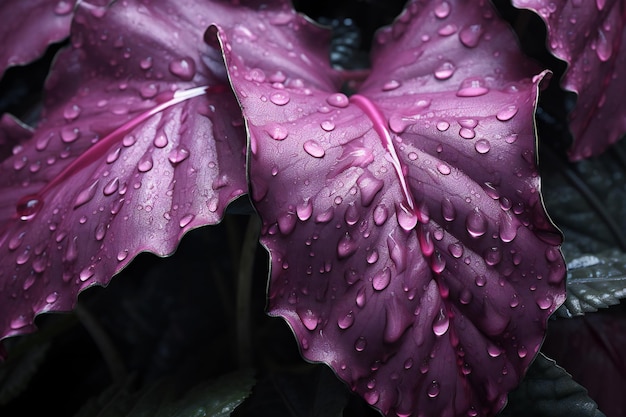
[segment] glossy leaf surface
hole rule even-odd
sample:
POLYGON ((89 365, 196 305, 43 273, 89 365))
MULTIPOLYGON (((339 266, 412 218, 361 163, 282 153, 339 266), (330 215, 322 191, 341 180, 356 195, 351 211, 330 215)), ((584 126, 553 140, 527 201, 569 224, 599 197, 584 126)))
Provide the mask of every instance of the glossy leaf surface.
POLYGON ((12 66, 25 64, 36 59, 42 55, 49 44, 60 41, 69 36, 75 0, 3 0, 0 4, 0 39, 2 39, 2 48, 0 48, 0 78, 6 69, 12 66))
POLYGON ((570 151, 570 157, 574 160, 585 158, 601 153, 611 144, 617 141, 626 131, 626 103, 623 98, 626 92, 626 2, 622 0, 513 0, 512 3, 519 8, 527 8, 539 14, 548 27, 548 47, 554 55, 568 63, 569 67, 562 81, 564 88, 578 94, 576 106, 570 115, 570 129, 576 141, 570 151))
MULTIPOLYGON (((533 119, 540 76, 533 78, 534 69, 513 47, 515 39, 490 6, 453 2, 412 1, 393 26, 379 32, 372 57, 372 73, 356 94, 348 98, 327 62, 326 47, 328 35, 291 10, 286 1, 256 2, 242 2, 242 15, 235 27, 222 26, 219 32, 231 80, 249 128, 249 160, 252 199, 263 220, 262 243, 271 251, 270 314, 285 317, 294 332, 306 359, 328 363, 350 387, 387 415, 492 415, 504 405, 507 392, 515 387, 541 345, 548 316, 564 301, 564 265, 559 249, 561 237, 545 215, 539 192, 533 119)), ((214 27, 206 35, 211 43, 214 27)))
POLYGON ((106 283, 141 251, 150 251, 162 256, 172 253, 184 233, 192 228, 218 222, 227 204, 246 190, 243 152, 245 138, 239 109, 225 78, 221 54, 204 44, 202 37, 208 22, 222 11, 212 3, 180 2, 154 2, 149 9, 139 1, 115 2, 110 8, 80 2, 72 30, 72 46, 60 54, 48 79, 44 116, 31 139, 13 147, 11 156, 3 161, 0 170, 0 257, 3 261, 0 277, 0 338, 32 331, 34 315, 47 311, 71 309, 79 292, 89 286, 106 283))

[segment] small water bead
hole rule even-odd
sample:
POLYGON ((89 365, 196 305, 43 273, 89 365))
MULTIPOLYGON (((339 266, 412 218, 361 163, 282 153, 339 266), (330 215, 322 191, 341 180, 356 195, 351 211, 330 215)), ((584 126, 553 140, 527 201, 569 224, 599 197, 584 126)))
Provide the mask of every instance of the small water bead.
POLYGON ((270 101, 276 105, 282 106, 287 104, 290 100, 290 97, 288 93, 283 91, 278 91, 280 92, 275 92, 270 95, 270 101))
POLYGON ((344 330, 347 329, 353 325, 354 321, 354 317, 352 312, 349 312, 349 313, 342 317, 338 320, 337 324, 339 328, 344 330))
POLYGON ((367 345, 367 342, 365 338, 363 337, 359 337, 355 342, 355 343, 354 347, 357 352, 361 352, 364 351, 367 345))
POLYGON ((185 57, 171 62, 170 63, 168 68, 171 73, 184 81, 191 81, 194 77, 196 73, 196 64, 193 58, 189 57, 185 57))
POLYGON ((105 236, 109 226, 101 223, 96 227, 95 232, 95 238, 98 242, 99 241, 103 240, 105 236))
POLYGON ((120 182, 118 177, 115 177, 107 183, 103 189, 103 193, 105 196, 109 196, 116 192, 119 188, 119 186, 120 182))
POLYGON ((90 278, 94 276, 95 272, 94 267, 93 265, 83 269, 79 274, 79 278, 81 282, 85 282, 86 281, 90 278))
POLYGON ((188 150, 185 147, 181 146, 177 148, 172 150, 168 155, 168 159, 171 164, 175 166, 186 160, 188 158, 190 154, 188 150))
POLYGON ((287 138, 288 134, 288 130, 282 126, 277 124, 276 124, 269 126, 265 129, 269 136, 273 139, 279 141, 281 141, 287 138))
POLYGON ((111 164, 119 159, 119 157, 121 153, 121 147, 117 147, 107 155, 106 160, 107 164, 111 164))
POLYGON ((30 220, 36 216, 43 206, 43 201, 36 193, 31 195, 27 195, 23 197, 17 202, 16 209, 17 214, 20 219, 24 221, 30 220))
POLYGON ((491 146, 490 142, 486 139, 480 139, 475 142, 475 150, 480 154, 485 154, 490 151, 491 147, 491 146))
POLYGON ((451 11, 451 7, 449 3, 448 2, 444 0, 439 4, 435 7, 434 12, 436 17, 440 19, 444 19, 444 18, 448 17, 451 11))
POLYGON ((385 83, 382 88, 383 91, 391 91, 396 89, 400 87, 401 86, 401 82, 397 80, 390 80, 385 83))
POLYGON ((151 57, 146 57, 141 60, 139 64, 141 69, 143 70, 147 70, 151 68, 153 64, 153 58, 151 57))
POLYGON ((129 251, 126 249, 119 252, 118 251, 117 257, 116 257, 119 262, 123 261, 128 257, 129 251))
POLYGON ((63 114, 65 119, 69 122, 74 120, 79 116, 81 112, 81 108, 76 104, 72 104, 65 107, 64 112, 63 114))
POLYGON ((499 357, 503 352, 503 350, 497 346, 493 345, 494 344, 489 344, 487 347, 487 351, 488 355, 494 358, 499 357))
POLYGON ((92 200, 96 193, 99 183, 99 179, 93 182, 89 187, 81 191, 77 196, 74 203, 74 208, 77 208, 83 205, 92 200))
POLYGON ((446 80, 452 77, 456 69, 456 68, 451 62, 447 61, 441 64, 434 72, 434 77, 439 80, 446 80))
POLYGON ((437 33, 441 36, 449 36, 457 32, 458 29, 456 25, 452 24, 447 24, 438 29, 437 33))
POLYGON ((443 218, 447 221, 450 222, 455 220, 457 215, 455 206, 453 204, 449 198, 444 198, 441 205, 441 210, 443 218))
POLYGON ((356 305, 361 308, 363 308, 365 304, 366 300, 366 294, 364 286, 363 288, 359 289, 356 296, 355 301, 356 305))
POLYGON ((437 121, 436 127, 439 131, 443 132, 447 130, 450 126, 450 123, 449 123, 445 121, 439 121, 438 123, 437 121))
POLYGON ((147 172, 151 170, 153 166, 153 161, 152 157, 150 153, 143 155, 139 161, 137 167, 138 171, 143 173, 147 172))
POLYGON ((457 258, 457 259, 462 257, 464 253, 464 249, 463 245, 459 242, 449 244, 448 249, 449 253, 455 258, 457 258))
POLYGON ((169 143, 167 135, 163 132, 157 134, 153 141, 153 145, 158 148, 164 148, 169 143))
POLYGON ((460 136, 465 139, 473 139, 476 135, 475 131, 474 130, 470 128, 462 127, 459 131, 459 136, 460 136))
POLYGON ((540 309, 545 310, 549 309, 553 305, 553 301, 551 297, 547 296, 548 297, 542 297, 536 300, 537 305, 540 309))
POLYGON ((389 268, 385 268, 378 272, 372 279, 372 285, 375 290, 381 291, 387 288, 391 280, 391 273, 389 268))
POLYGON ((298 316, 305 327, 310 331, 312 331, 316 329, 318 325, 318 319, 314 312, 310 309, 306 309, 298 312, 298 316))
POLYGON ((483 215, 477 207, 471 212, 469 213, 466 219, 466 228, 468 232, 473 238, 477 238, 482 236, 486 233, 487 227, 487 221, 483 215))
POLYGON ((157 85, 153 83, 147 83, 149 84, 145 84, 140 87, 140 92, 141 96, 145 99, 150 99, 154 97, 159 93, 159 89, 157 85))
POLYGON ((449 327, 449 319, 446 313, 442 308, 438 315, 433 322, 432 326, 434 334, 437 336, 442 336, 448 331, 449 327))
POLYGON ((446 265, 446 261, 444 257, 437 251, 435 251, 431 256, 430 260, 430 264, 431 268, 436 274, 441 274, 444 270, 446 265))
POLYGON ((195 216, 196 215, 190 214, 186 214, 186 215, 182 217, 179 221, 179 226, 182 228, 186 227, 188 225, 194 220, 195 216))
POLYGON ((71 143, 77 140, 79 136, 80 132, 78 128, 68 126, 61 129, 61 138, 63 142, 67 143, 71 143))
POLYGON ((484 253, 483 254, 486 264, 490 266, 494 266, 500 263, 502 259, 502 254, 499 248, 497 247, 493 247, 486 249, 484 253))
POLYGON ((387 221, 388 217, 388 211, 387 207, 383 204, 378 204, 374 209, 373 214, 373 218, 375 225, 380 226, 382 226, 387 221))
POLYGON ((311 217, 313 209, 312 201, 311 200, 307 198, 307 199, 296 206, 296 212, 297 216, 301 221, 305 221, 309 219, 311 217))
POLYGON ((56 5, 54 9, 54 13, 60 16, 66 15, 70 13, 73 9, 73 2, 62 0, 56 4, 56 5))
POLYGON ((325 156, 325 151, 323 147, 317 142, 313 140, 307 140, 303 145, 304 150, 310 155, 316 158, 321 158, 325 156))
POLYGON ((521 345, 518 349, 518 355, 520 358, 524 358, 527 356, 528 352, 527 348, 525 346, 521 345))
POLYGON ((440 388, 439 384, 435 381, 432 381, 432 382, 429 387, 428 386, 427 393, 428 397, 433 398, 437 397, 438 396, 440 392, 440 388))
POLYGON ((485 275, 477 275, 475 278, 475 284, 479 287, 483 287, 486 285, 487 281, 487 279, 485 275))
POLYGON ((484 79, 477 77, 472 77, 464 80, 461 85, 456 94, 459 97, 476 97, 484 95, 488 93, 489 89, 486 85, 484 79))
POLYGON ((369 391, 371 392, 367 392, 364 394, 364 398, 369 405, 375 405, 379 400, 380 396, 378 392, 376 391, 369 391))
POLYGON ((327 121, 323 121, 320 125, 322 129, 328 132, 329 132, 335 129, 335 125, 332 121, 326 120, 327 121))
POLYGON ((465 46, 469 48, 473 48, 477 46, 479 42, 483 32, 483 27, 479 24, 470 25, 465 27, 460 31, 459 36, 461 43, 465 46))
POLYGON ((500 121, 508 121, 512 119, 518 112, 518 107, 514 105, 511 105, 501 110, 496 114, 496 118, 500 121))
POLYGON ((341 93, 330 94, 326 99, 326 102, 332 106, 340 108, 344 108, 348 106, 349 104, 349 100, 347 96, 345 94, 341 93))

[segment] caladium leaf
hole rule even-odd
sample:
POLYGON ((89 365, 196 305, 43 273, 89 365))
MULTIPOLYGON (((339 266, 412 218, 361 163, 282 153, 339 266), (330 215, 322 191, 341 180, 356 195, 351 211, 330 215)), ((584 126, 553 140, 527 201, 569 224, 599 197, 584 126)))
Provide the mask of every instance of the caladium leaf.
POLYGON ((570 128, 575 140, 570 152, 571 159, 576 160, 599 154, 626 133, 626 104, 623 99, 626 89, 626 3, 622 0, 602 0, 594 1, 572 0, 512 0, 515 7, 531 9, 541 16, 548 28, 548 46, 552 53, 570 65, 563 79, 563 87, 578 94, 577 104, 570 116, 570 128))
POLYGON ((69 36, 71 22, 76 0, 3 0, 0 4, 0 38, 3 42, 0 51, 0 78, 8 67, 24 64, 34 60, 41 56, 49 44, 60 41, 69 36))
POLYGON ((79 291, 95 284, 105 284, 139 252, 150 251, 162 256, 172 253, 182 235, 192 228, 218 222, 227 204, 245 191, 244 157, 245 135, 238 105, 226 82, 221 54, 203 43, 203 33, 212 18, 229 22, 224 10, 212 3, 189 3, 153 2, 149 9, 140 1, 115 2, 110 8, 97 6, 84 1, 79 4, 72 29, 71 48, 60 54, 48 80, 44 117, 31 139, 16 146, 0 168, 0 258, 4 261, 0 273, 0 338, 33 330, 33 316, 44 311, 71 309, 79 291))
POLYGON ((514 47, 514 37, 490 6, 458 1, 412 1, 394 24, 378 33, 371 75, 352 98, 340 93, 340 82, 328 65, 325 47, 329 35, 295 13, 285 1, 243 2, 238 26, 218 29, 233 87, 242 106, 249 134, 249 163, 252 201, 263 219, 262 240, 271 255, 271 279, 268 292, 270 313, 287 319, 307 360, 326 362, 354 390, 387 415, 492 415, 504 406, 507 391, 515 387, 540 347, 548 316, 563 302, 565 266, 558 247, 562 238, 547 217, 541 202, 536 162, 533 117, 541 75, 532 79, 533 68, 514 47))

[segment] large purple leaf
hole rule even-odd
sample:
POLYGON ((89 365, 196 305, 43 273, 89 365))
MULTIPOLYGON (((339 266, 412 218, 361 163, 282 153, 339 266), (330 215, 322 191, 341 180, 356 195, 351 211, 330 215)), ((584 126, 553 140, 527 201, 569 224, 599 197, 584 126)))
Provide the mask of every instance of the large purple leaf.
POLYGON ((292 328, 306 359, 328 363, 350 387, 387 415, 440 416, 492 415, 504 406, 507 392, 517 385, 543 341, 547 318, 564 301, 564 263, 558 247, 562 239, 542 208, 536 162, 533 116, 541 74, 531 80, 533 70, 515 47, 515 39, 490 6, 460 1, 412 1, 393 26, 378 33, 371 75, 352 98, 339 93, 340 84, 327 63, 325 47, 328 35, 294 12, 284 1, 274 0, 255 10, 260 2, 250 1, 236 28, 225 26, 219 29, 231 82, 242 106, 250 136, 249 161, 252 199, 263 220, 262 242, 271 253, 269 313, 284 317, 292 328))
POLYGON ((0 4, 0 39, 2 39, 2 46, 0 50, 0 78, 8 67, 24 64, 36 59, 42 55, 49 44, 63 40, 69 35, 73 11, 76 0, 3 0, 0 4))
POLYGON ((34 330, 33 316, 46 311, 71 309, 80 290, 95 284, 105 284, 139 252, 147 250, 162 256, 172 253, 183 234, 192 228, 218 222, 227 204, 245 191, 245 134, 240 110, 226 79, 221 53, 204 44, 203 33, 213 18, 228 22, 223 9, 212 3, 155 1, 148 8, 140 1, 115 2, 109 9, 81 2, 77 9, 72 32, 72 47, 60 53, 48 80, 44 117, 32 138, 15 146, 0 168, 0 257, 3 262, 0 271, 0 338, 34 330))
POLYGON ((541 16, 548 28, 548 46, 554 55, 568 63, 569 67, 563 79, 563 87, 578 94, 576 106, 570 115, 570 128, 575 140, 570 152, 571 159, 576 160, 600 154, 611 144, 617 141, 626 131, 626 63, 626 0, 512 0, 515 7, 531 9, 541 16))

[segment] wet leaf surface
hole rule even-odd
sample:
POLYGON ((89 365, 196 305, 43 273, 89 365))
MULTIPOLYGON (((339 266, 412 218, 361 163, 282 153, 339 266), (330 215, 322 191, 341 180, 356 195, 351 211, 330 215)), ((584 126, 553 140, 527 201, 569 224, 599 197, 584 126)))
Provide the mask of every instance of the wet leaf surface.
POLYGON ((330 364, 351 388, 384 413, 404 415, 425 410, 433 414, 492 414, 503 406, 507 392, 516 385, 540 346, 548 316, 564 300, 564 264, 558 248, 562 238, 547 218, 540 201, 534 149, 533 114, 539 77, 533 79, 533 67, 511 48, 513 37, 491 9, 446 2, 436 3, 411 2, 393 25, 377 33, 372 73, 353 97, 340 93, 340 79, 328 66, 324 48, 329 36, 294 13, 285 2, 275 1, 258 11, 255 2, 246 3, 237 27, 223 26, 219 32, 233 86, 243 108, 250 136, 251 197, 263 220, 262 243, 270 250, 272 266, 269 300, 270 314, 284 317, 293 329, 305 358, 330 364), (259 16, 270 24, 257 25, 259 16))

